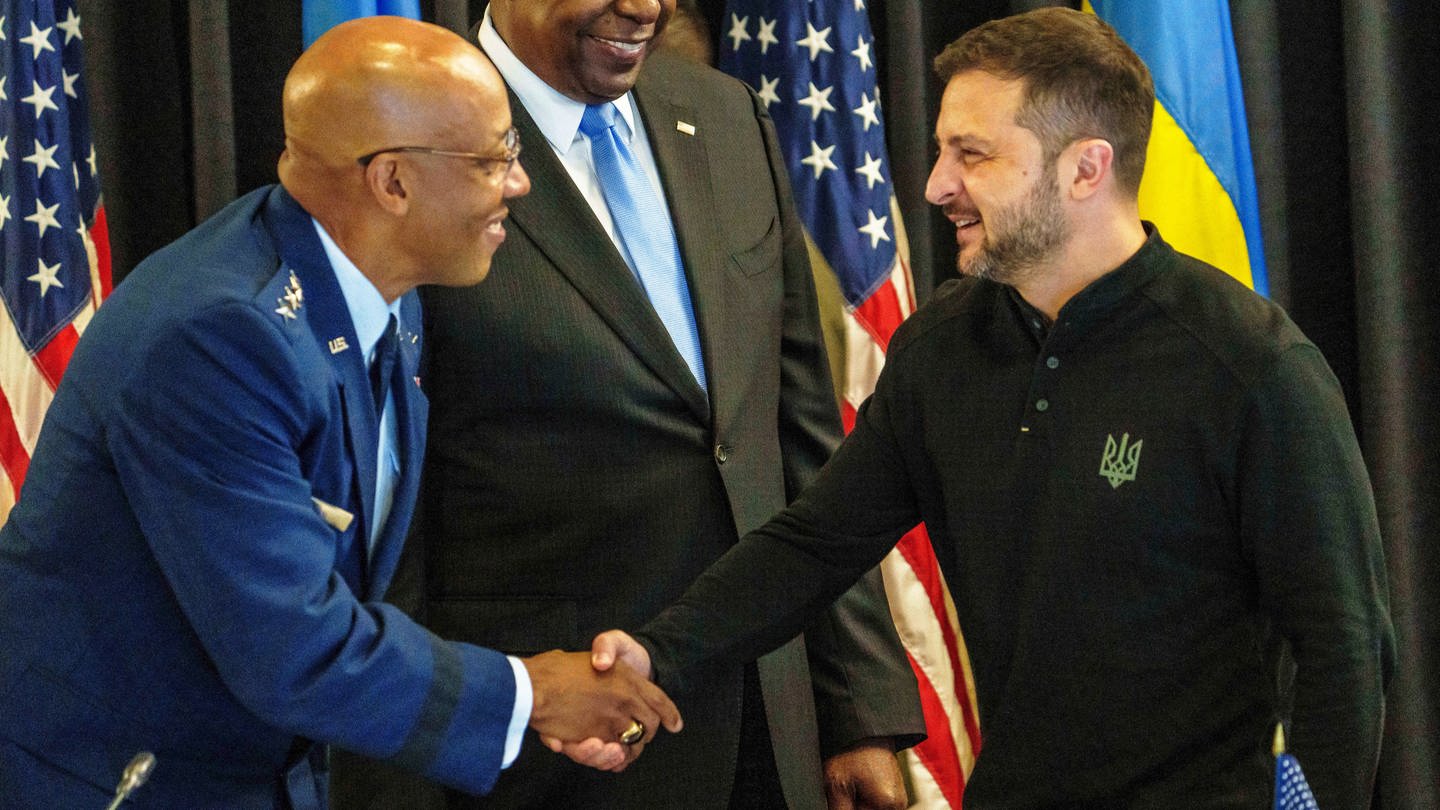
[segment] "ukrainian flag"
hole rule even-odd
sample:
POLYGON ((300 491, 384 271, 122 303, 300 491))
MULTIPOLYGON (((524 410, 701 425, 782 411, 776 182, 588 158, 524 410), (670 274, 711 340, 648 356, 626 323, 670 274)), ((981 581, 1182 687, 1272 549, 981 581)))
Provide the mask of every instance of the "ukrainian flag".
POLYGON ((1109 23, 1144 60, 1153 75, 1157 99, 1146 168, 1139 195, 1141 217, 1155 222, 1168 242, 1178 250, 1221 268, 1263 295, 1268 293, 1253 165, 1240 78, 1227 0, 1085 0, 1084 8, 1109 23))
POLYGON ((304 46, 308 48, 320 35, 338 23, 360 17, 378 15, 392 15, 420 19, 419 0, 304 0, 302 5, 304 46))

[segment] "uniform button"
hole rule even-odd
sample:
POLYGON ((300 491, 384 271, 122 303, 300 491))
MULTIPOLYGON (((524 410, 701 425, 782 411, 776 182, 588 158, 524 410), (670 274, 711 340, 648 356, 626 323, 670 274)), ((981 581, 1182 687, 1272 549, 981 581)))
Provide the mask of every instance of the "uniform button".
POLYGON ((718 464, 724 464, 728 461, 730 450, 728 446, 721 444, 717 444, 714 449, 714 457, 718 464))
POLYGON ((1060 364, 1059 357, 1051 356, 1046 359, 1046 366, 1050 369, 1056 369, 1060 364))
POLYGON ((1035 407, 1038 412, 1044 412, 1048 410, 1049 406, 1048 400, 1044 399, 1040 399, 1035 402, 1035 407))

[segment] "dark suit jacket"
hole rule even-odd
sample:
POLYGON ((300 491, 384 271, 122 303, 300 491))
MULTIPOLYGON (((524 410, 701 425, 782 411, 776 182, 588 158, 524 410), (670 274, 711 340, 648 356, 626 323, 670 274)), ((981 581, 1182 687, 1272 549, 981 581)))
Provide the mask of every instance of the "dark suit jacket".
MULTIPOLYGON (((484 285, 464 290, 426 290, 429 356, 425 385, 434 402, 422 524, 426 623, 439 634, 518 653, 587 648, 594 634, 612 627, 637 627, 677 596, 705 566, 795 496, 834 449, 839 432, 805 243, 769 118, 745 86, 713 70, 656 55, 635 90, 662 178, 686 267, 708 373, 709 396, 697 385, 627 266, 517 98, 511 101, 534 190, 512 203, 507 238, 484 285)), ((821 755, 873 734, 912 740, 923 730, 913 676, 895 635, 877 574, 805 635, 760 662, 760 676, 780 775, 790 807, 822 808, 821 755)), ((484 806, 701 808, 726 806, 737 759, 742 667, 717 668, 693 693, 675 696, 687 722, 684 733, 660 736, 628 771, 618 776, 583 769, 545 750, 531 734, 516 765, 505 773, 484 806)))
MULTIPOLYGON (((513 700, 513 672, 498 652, 443 643, 380 600, 393 574, 417 493, 427 404, 415 383, 419 342, 405 341, 394 378, 402 469, 390 515, 369 565, 361 552, 371 528, 378 428, 365 365, 342 293, 308 216, 283 189, 253 191, 136 269, 92 320, 55 395, 19 500, 0 536, 0 804, 27 807, 104 807, 129 757, 143 749, 157 754, 157 770, 135 796, 146 807, 317 808, 325 805, 324 753, 308 741, 327 741, 397 759, 444 782, 479 792, 495 779, 513 700), (349 522, 323 518, 316 500, 354 516, 349 522)), ((402 322, 419 329, 419 300, 412 293, 402 304, 402 322)))

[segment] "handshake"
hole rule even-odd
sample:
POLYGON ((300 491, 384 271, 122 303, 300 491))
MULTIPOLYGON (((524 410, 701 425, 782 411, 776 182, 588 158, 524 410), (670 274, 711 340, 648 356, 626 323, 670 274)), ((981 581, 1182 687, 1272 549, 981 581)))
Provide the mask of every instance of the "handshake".
POLYGON ((529 724, 552 751, 565 754, 578 763, 617 773, 634 761, 662 726, 673 734, 682 730, 682 720, 676 706, 658 686, 651 682, 651 664, 648 652, 628 634, 614 629, 595 637, 591 653, 552 651, 522 659, 532 684, 533 705, 529 724))

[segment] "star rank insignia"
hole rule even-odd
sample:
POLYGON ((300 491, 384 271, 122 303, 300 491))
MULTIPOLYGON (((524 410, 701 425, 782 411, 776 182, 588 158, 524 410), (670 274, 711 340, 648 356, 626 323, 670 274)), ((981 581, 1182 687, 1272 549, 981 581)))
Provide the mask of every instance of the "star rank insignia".
POLYGON ((285 289, 283 295, 277 299, 278 306, 275 312, 288 319, 296 319, 296 312, 303 306, 303 291, 295 274, 291 271, 288 284, 285 289))

